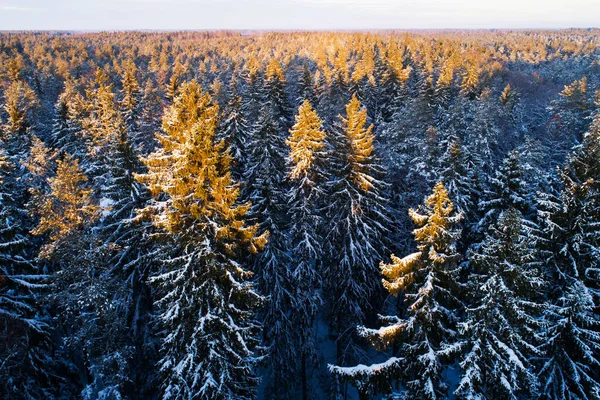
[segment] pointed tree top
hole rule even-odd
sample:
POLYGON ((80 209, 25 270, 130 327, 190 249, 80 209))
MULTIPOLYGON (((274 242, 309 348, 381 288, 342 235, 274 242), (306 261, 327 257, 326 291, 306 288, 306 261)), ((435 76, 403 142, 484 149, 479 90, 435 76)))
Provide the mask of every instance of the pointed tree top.
POLYGON ((297 179, 310 173, 314 160, 314 153, 324 148, 326 133, 321 129, 322 121, 319 117, 309 101, 305 100, 299 107, 295 125, 290 130, 290 134, 289 138, 286 142, 290 147, 290 153, 289 158, 291 163, 290 178, 297 179))

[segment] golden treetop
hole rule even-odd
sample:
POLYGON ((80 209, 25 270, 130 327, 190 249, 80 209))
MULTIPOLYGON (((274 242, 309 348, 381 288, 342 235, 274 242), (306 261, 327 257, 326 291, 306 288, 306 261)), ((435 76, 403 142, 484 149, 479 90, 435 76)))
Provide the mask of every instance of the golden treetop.
POLYGON ((346 107, 346 118, 342 118, 344 133, 350 145, 351 149, 349 157, 349 162, 352 168, 352 179, 364 192, 369 191, 373 186, 372 182, 373 178, 369 175, 368 165, 373 154, 374 150, 373 142, 374 138, 373 129, 373 125, 367 126, 367 111, 361 104, 356 95, 353 95, 351 100, 346 107))
MULTIPOLYGON (((99 218, 99 207, 92 202, 92 190, 85 187, 87 177, 81 171, 75 158, 66 155, 63 160, 58 160, 56 176, 48 179, 51 191, 45 197, 36 213, 41 219, 32 233, 38 235, 49 232, 51 242, 55 242, 99 218)), ((52 243, 44 253, 48 254, 53 247, 52 243)))
MULTIPOLYGON (((257 226, 248 227, 244 225, 244 217, 250 205, 236 205, 239 194, 239 188, 233 184, 230 173, 230 157, 222 141, 217 142, 215 137, 219 111, 218 106, 212 103, 209 94, 204 93, 196 81, 181 84, 179 94, 163 118, 163 133, 158 133, 157 137, 162 147, 141 161, 148 167, 148 173, 135 176, 140 181, 149 185, 152 195, 160 199, 162 195, 168 195, 167 206, 163 212, 153 216, 155 224, 175 234, 207 234, 206 230, 212 230, 227 250, 234 252, 239 242, 248 244, 252 251, 256 251, 266 243, 266 236, 255 237, 257 226)), ((145 212, 152 211, 150 206, 145 212)))
POLYGON ((448 191, 445 189, 444 184, 440 181, 435 186, 431 195, 427 197, 425 201, 424 214, 420 213, 413 209, 409 209, 409 214, 414 223, 418 226, 413 232, 417 246, 421 253, 428 256, 433 262, 444 262, 442 254, 453 240, 452 229, 462 218, 462 214, 457 214, 454 209, 454 205, 449 197, 448 191))
POLYGON ((325 144, 326 133, 322 129, 322 122, 314 109, 307 99, 299 107, 295 125, 290 130, 290 134, 289 138, 286 142, 290 148, 290 153, 289 157, 292 164, 289 176, 293 179, 298 179, 309 174, 314 162, 316 152, 324 148, 325 144))
POLYGON ((285 82, 285 78, 281 64, 276 58, 272 58, 267 66, 265 74, 267 81, 276 80, 281 82, 285 82))

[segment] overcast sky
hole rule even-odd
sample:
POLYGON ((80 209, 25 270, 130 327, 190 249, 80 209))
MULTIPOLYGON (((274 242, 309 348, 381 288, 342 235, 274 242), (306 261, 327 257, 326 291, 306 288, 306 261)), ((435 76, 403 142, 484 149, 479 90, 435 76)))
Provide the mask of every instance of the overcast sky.
POLYGON ((600 0, 0 0, 0 30, 99 30, 132 29, 377 29, 460 28, 541 28, 600 27, 600 0))

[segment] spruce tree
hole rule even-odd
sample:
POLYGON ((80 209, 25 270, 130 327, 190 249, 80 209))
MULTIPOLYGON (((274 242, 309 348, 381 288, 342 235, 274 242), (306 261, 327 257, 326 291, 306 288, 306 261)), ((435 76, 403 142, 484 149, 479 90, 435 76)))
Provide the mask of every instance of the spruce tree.
POLYGON ((467 310, 466 322, 460 324, 460 332, 464 341, 460 345, 466 350, 461 357, 462 376, 455 394, 461 398, 517 398, 536 395, 537 382, 530 359, 541 354, 536 347, 541 337, 541 325, 538 318, 542 305, 536 305, 536 293, 543 285, 538 259, 533 242, 525 232, 521 214, 513 207, 502 213, 479 248, 470 254, 469 259, 471 273, 466 290, 474 299, 473 303, 467 310))
POLYGON ((140 141, 139 136, 140 125, 139 121, 140 117, 140 110, 141 90, 136 76, 137 72, 137 68, 133 62, 131 62, 126 65, 122 74, 121 81, 122 89, 120 95, 120 106, 123 119, 129 135, 137 145, 140 141))
POLYGON ((315 85, 313 81, 313 77, 312 73, 307 65, 305 64, 302 70, 299 83, 299 95, 297 99, 298 103, 301 104, 306 100, 311 104, 315 104, 316 100, 315 85))
POLYGON ((307 99, 299 108, 295 124, 291 129, 287 143, 289 147, 288 168, 289 193, 288 198, 288 217, 290 222, 289 235, 291 246, 291 269, 295 289, 294 300, 294 316, 292 320, 298 332, 299 341, 300 367, 303 400, 310 397, 307 379, 308 369, 316 363, 316 347, 313 330, 321 300, 320 288, 323 275, 323 253, 322 238, 323 233, 319 228, 323 221, 320 209, 324 194, 326 151, 326 134, 322 129, 322 121, 307 99))
POLYGON ((143 160, 149 171, 137 178, 147 184, 156 200, 143 210, 142 215, 150 215, 156 226, 164 232, 163 271, 152 278, 159 293, 157 305, 160 309, 158 319, 163 337, 162 352, 159 368, 163 378, 162 398, 252 398, 257 381, 254 368, 259 358, 256 353, 260 328, 255 319, 256 308, 264 299, 254 291, 249 279, 251 275, 237 260, 246 250, 257 251, 265 245, 265 236, 255 236, 257 226, 246 226, 244 221, 249 205, 236 205, 240 190, 232 182, 229 169, 230 159, 225 151, 223 143, 215 141, 218 107, 212 104, 209 95, 203 94, 198 83, 194 81, 182 85, 163 121, 163 132, 157 135, 162 147, 143 160))
POLYGON ((337 354, 338 363, 344 363, 352 357, 347 351, 353 352, 352 346, 348 346, 350 339, 347 328, 363 322, 379 289, 378 280, 377 262, 386 250, 385 236, 389 231, 391 224, 384 195, 385 184, 382 180, 383 172, 374 151, 372 125, 367 127, 367 113, 355 95, 346 107, 346 118, 342 117, 333 139, 333 159, 330 165, 332 180, 328 186, 327 227, 327 298, 330 309, 330 324, 338 336, 337 354))
POLYGON ((42 305, 42 295, 49 287, 48 278, 34 261, 35 244, 27 230, 28 219, 25 211, 17 200, 18 196, 15 175, 21 173, 8 159, 4 151, 0 150, 0 357, 2 361, 0 365, 0 397, 14 399, 55 398, 58 394, 62 381, 57 375, 57 366, 51 336, 51 322, 42 305))
POLYGON ((552 151, 551 156, 554 162, 562 162, 572 146, 580 144, 584 133, 586 132, 589 122, 589 118, 592 108, 592 103, 588 94, 588 85, 587 78, 584 77, 565 86, 563 90, 559 93, 558 99, 554 100, 548 108, 551 114, 547 129, 548 134, 546 138, 550 140, 550 144, 552 151))
POLYGON ((295 356, 298 352, 297 341, 297 326, 294 326, 293 304, 297 289, 290 270, 290 259, 288 238, 286 234, 285 212, 286 194, 284 188, 286 164, 285 143, 278 126, 272 115, 273 109, 266 104, 262 109, 258 120, 254 126, 247 146, 250 153, 246 162, 247 166, 244 176, 245 184, 243 198, 253 203, 247 215, 248 220, 258 223, 260 232, 269 232, 269 242, 263 251, 254 257, 253 266, 259 290, 270 299, 260 316, 264 326, 265 343, 268 347, 270 377, 269 386, 276 397, 288 397, 297 384, 298 370, 298 362, 295 356))
POLYGON ((512 208, 518 211, 525 217, 531 217, 533 213, 534 209, 532 194, 530 193, 528 183, 524 181, 525 171, 521 162, 520 155, 517 150, 513 150, 507 156, 500 167, 496 172, 495 176, 489 179, 489 188, 484 194, 484 200, 479 205, 482 216, 475 229, 483 233, 499 216, 503 212, 512 208))
POLYGON ((460 256, 456 251, 456 243, 461 233, 456 227, 462 216, 454 211, 454 207, 443 184, 439 182, 420 210, 410 210, 410 216, 418 228, 413 231, 418 251, 401 259, 393 255, 391 264, 381 263, 380 268, 384 276, 383 285, 389 293, 396 296, 405 291, 408 302, 408 316, 404 319, 397 316, 381 317, 388 325, 378 329, 359 327, 358 332, 380 350, 395 343, 399 344, 398 355, 381 364, 345 368, 330 366, 331 371, 356 384, 363 396, 379 392, 389 392, 394 386, 394 382, 402 382, 407 393, 397 392, 393 394, 412 399, 436 399, 447 396, 448 385, 444 377, 444 368, 449 364, 448 357, 455 352, 456 330, 461 302, 456 296, 458 284, 457 279, 457 266, 460 256))
POLYGON ((474 167, 472 157, 467 148, 463 146, 459 138, 455 135, 450 135, 444 142, 446 149, 440 160, 440 176, 452 199, 458 211, 462 213, 467 217, 471 216, 475 208, 476 192, 476 179, 474 175, 474 167))
POLYGON ((562 400, 581 399, 596 399, 600 397, 600 364, 598 357, 600 350, 600 322, 594 313, 595 303, 589 289, 577 279, 573 279, 564 289, 564 293, 558 300, 557 304, 548 309, 549 328, 544 338, 544 344, 542 348, 547 355, 539 372, 539 377, 543 398, 562 400))
POLYGON ((597 113, 581 145, 576 147, 569 157, 567 165, 559 171, 559 178, 562 187, 558 193, 545 193, 539 196, 539 229, 537 233, 537 240, 547 267, 547 272, 555 285, 554 293, 557 299, 562 296, 561 289, 564 285, 569 284, 571 278, 582 280, 587 287, 595 291, 600 287, 599 258, 597 249, 600 244, 600 230, 597 223, 599 213, 600 181, 600 113, 597 113))
POLYGON ((265 86, 264 90, 266 97, 266 99, 270 104, 274 118, 282 130, 288 130, 291 124, 291 107, 289 103, 286 91, 286 86, 287 84, 281 64, 275 59, 271 59, 270 63, 267 66, 265 73, 265 86))
POLYGON ((247 169, 246 165, 248 161, 249 153, 250 128, 243 112, 242 105, 242 99, 237 93, 235 86, 235 82, 232 82, 230 97, 226 106, 219 130, 219 137, 223 139, 228 147, 232 158, 232 177, 239 180, 247 169))
POLYGON ((138 148, 140 153, 145 155, 154 150, 156 143, 154 134, 159 128, 163 110, 162 100, 159 95, 158 91, 155 87, 151 79, 147 79, 143 89, 143 94, 140 101, 139 127, 140 131, 139 142, 135 143, 138 148))

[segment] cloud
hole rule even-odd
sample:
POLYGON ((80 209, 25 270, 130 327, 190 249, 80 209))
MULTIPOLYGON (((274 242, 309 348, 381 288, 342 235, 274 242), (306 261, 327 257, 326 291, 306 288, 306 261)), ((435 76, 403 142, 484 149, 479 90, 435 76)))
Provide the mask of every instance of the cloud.
POLYGON ((40 12, 47 11, 47 9, 43 8, 26 7, 10 5, 6 5, 0 4, 0 10, 6 11, 27 12, 40 12))

